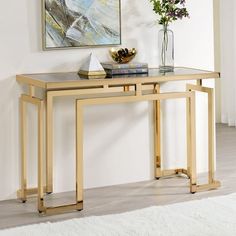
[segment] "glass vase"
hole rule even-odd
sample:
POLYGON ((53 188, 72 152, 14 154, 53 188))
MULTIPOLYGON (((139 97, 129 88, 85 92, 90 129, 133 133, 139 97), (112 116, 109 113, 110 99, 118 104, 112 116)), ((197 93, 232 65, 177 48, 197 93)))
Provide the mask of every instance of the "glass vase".
POLYGON ((161 72, 170 72, 174 70, 174 35, 173 31, 168 28, 168 26, 163 26, 163 28, 159 31, 158 35, 158 39, 159 57, 159 67, 161 72))

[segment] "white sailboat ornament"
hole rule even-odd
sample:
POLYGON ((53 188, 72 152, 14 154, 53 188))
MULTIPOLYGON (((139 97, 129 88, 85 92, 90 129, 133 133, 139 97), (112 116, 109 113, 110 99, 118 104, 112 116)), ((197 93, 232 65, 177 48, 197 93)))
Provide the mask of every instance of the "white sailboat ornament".
POLYGON ((106 73, 104 69, 99 61, 96 56, 92 53, 91 53, 87 60, 85 62, 81 67, 78 73, 81 77, 89 79, 103 79, 106 77, 106 73))

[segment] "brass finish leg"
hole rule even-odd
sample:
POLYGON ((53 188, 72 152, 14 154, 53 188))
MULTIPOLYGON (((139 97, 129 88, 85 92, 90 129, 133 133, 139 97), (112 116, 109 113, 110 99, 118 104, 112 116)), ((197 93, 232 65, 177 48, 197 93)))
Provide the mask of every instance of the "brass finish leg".
MULTIPOLYGON (((187 154, 188 152, 187 159, 188 157, 187 164, 187 169, 178 169, 162 170, 161 165, 161 112, 160 101, 154 101, 154 121, 155 125, 154 138, 155 146, 154 144, 155 149, 156 173, 156 178, 158 179, 162 177, 169 177, 174 175, 183 174, 189 177, 190 179, 191 173, 190 167, 192 164, 191 158, 192 152, 192 146, 191 139, 189 138, 191 134, 191 128, 195 128, 190 126, 192 125, 193 120, 191 120, 191 112, 190 107, 192 103, 195 104, 195 99, 194 97, 191 103, 191 100, 193 95, 191 93, 191 96, 186 98, 186 102, 187 124, 187 154)), ((160 93, 160 87, 158 84, 155 88, 155 93, 160 93)), ((194 113, 192 117, 195 117, 194 113)), ((193 142, 195 142, 194 139, 193 142)), ((193 150, 194 151, 195 147, 193 150)))
POLYGON ((44 195, 43 178, 43 128, 44 110, 44 105, 43 101, 40 101, 38 104, 38 210, 41 211, 43 210, 43 199, 44 195))
POLYGON ((83 201, 83 114, 82 107, 78 101, 76 104, 76 199, 77 203, 83 201))
POLYGON ((53 98, 48 92, 47 94, 46 114, 46 179, 47 193, 49 194, 53 192, 53 98))
POLYGON ((215 168, 215 142, 214 137, 215 139, 215 132, 214 134, 215 129, 214 112, 214 89, 205 87, 203 87, 200 85, 196 85, 188 84, 186 89, 190 91, 193 90, 201 92, 209 94, 208 95, 208 149, 208 184, 198 185, 196 187, 197 191, 203 191, 208 190, 215 189, 221 186, 220 182, 215 180, 214 176, 215 168))
POLYGON ((187 143, 187 172, 189 177, 191 177, 191 137, 190 139, 191 135, 191 119, 190 121, 191 116, 190 111, 191 113, 190 108, 190 98, 187 98, 186 101, 186 124, 187 126, 186 131, 187 131, 186 135, 187 141, 186 139, 187 143))
MULTIPOLYGON (((81 147, 77 149, 76 162, 76 203, 72 204, 64 205, 53 207, 48 207, 44 204, 43 181, 43 157, 42 153, 39 153, 38 158, 38 209, 39 213, 41 213, 49 215, 63 213, 72 211, 77 210, 83 210, 83 177, 83 162, 82 158, 83 153, 82 146, 82 139, 83 133, 82 128, 83 128, 82 124, 83 120, 82 121, 82 116, 77 116, 76 120, 77 122, 77 135, 78 133, 77 144, 81 147)), ((47 103, 47 121, 49 122, 47 125, 47 145, 51 144, 47 148, 47 192, 52 189, 52 145, 53 141, 52 130, 53 117, 52 116, 52 107, 53 97, 48 92, 47 103)), ((40 122, 38 127, 39 129, 39 144, 38 142, 39 147, 42 147, 43 135, 42 123, 40 122)), ((43 114, 43 104, 39 104, 39 111, 38 116, 42 118, 43 114)), ((82 112, 82 109, 78 109, 78 110, 82 112)))
MULTIPOLYGON (((161 104, 160 100, 157 100, 153 102, 154 104, 154 144, 155 160, 154 158, 155 164, 154 162, 155 170, 155 175, 156 179, 158 179, 163 176, 162 172, 161 163, 161 104)), ((157 84, 154 89, 154 93, 160 94, 160 86, 161 85, 157 84)))
MULTIPOLYGON (((42 196, 44 191, 45 191, 45 187, 43 185, 43 180, 39 178, 38 179, 40 188, 33 188, 27 189, 27 176, 26 171, 27 173, 26 146, 26 120, 27 122, 26 115, 26 104, 29 103, 37 106, 38 110, 38 159, 39 161, 43 159, 43 113, 44 103, 41 99, 32 97, 27 95, 23 94, 20 99, 20 103, 21 131, 21 157, 22 161, 21 174, 21 189, 17 191, 17 196, 24 202, 25 202, 28 195, 40 194, 40 196, 42 196)), ((38 175, 42 177, 42 171, 40 163, 39 162, 38 169, 38 175)))
POLYGON ((191 193, 195 193, 196 191, 197 177, 196 170, 196 134, 195 115, 195 92, 191 92, 191 96, 188 103, 189 104, 189 108, 187 110, 187 114, 188 118, 186 119, 190 122, 188 122, 187 133, 188 146, 188 150, 187 152, 189 156, 188 157, 188 171, 190 175, 190 191, 191 193))
MULTIPOLYGON (((187 113, 189 117, 188 133, 188 137, 190 140, 188 147, 190 154, 189 161, 190 159, 189 168, 189 172, 185 169, 161 170, 161 163, 158 159, 159 170, 157 177, 168 176, 172 175, 181 174, 190 175, 191 179, 191 192, 196 192, 196 174, 195 137, 195 92, 178 92, 176 93, 157 93, 149 95, 144 95, 136 94, 136 96, 118 97, 101 98, 97 98, 85 99, 77 100, 77 130, 76 128, 77 136, 77 157, 78 163, 81 163, 80 167, 82 166, 83 150, 83 146, 82 137, 83 133, 82 128, 82 107, 85 105, 111 104, 121 103, 125 103, 143 101, 159 101, 169 99, 188 98, 189 100, 188 112, 187 113)), ((154 134, 155 142, 155 152, 156 156, 160 155, 160 144, 158 149, 157 145, 160 141, 160 125, 156 125, 161 121, 156 119, 158 117, 156 111, 160 111, 160 107, 154 105, 155 111, 155 135, 154 134)), ((82 182, 78 179, 77 181, 82 187, 82 182)), ((78 192, 80 187, 78 184, 78 192)), ((82 181, 82 176, 80 180, 82 181)), ((82 170, 79 171, 82 173, 82 170)))
POLYGON ((208 180, 209 184, 213 184, 214 182, 215 161, 214 159, 215 155, 215 148, 214 139, 215 135, 214 131, 215 129, 214 110, 214 93, 213 89, 209 89, 208 96, 208 141, 209 145, 208 149, 209 161, 208 165, 209 167, 209 173, 208 180))
POLYGON ((20 102, 20 126, 21 144, 21 187, 20 194, 17 196, 23 201, 21 202, 26 202, 27 194, 26 189, 27 191, 27 169, 26 150, 26 138, 27 140, 26 133, 27 133, 26 126, 26 104, 21 95, 20 102))

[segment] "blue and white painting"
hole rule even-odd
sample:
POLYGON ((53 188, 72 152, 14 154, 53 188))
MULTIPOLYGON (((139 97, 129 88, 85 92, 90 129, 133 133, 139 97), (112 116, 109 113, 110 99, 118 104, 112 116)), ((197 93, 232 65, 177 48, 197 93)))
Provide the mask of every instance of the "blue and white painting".
POLYGON ((120 7, 120 0, 43 0, 45 9, 44 10, 44 22, 45 26, 44 39, 44 48, 46 49, 75 47, 94 46, 117 45, 121 44, 120 7))

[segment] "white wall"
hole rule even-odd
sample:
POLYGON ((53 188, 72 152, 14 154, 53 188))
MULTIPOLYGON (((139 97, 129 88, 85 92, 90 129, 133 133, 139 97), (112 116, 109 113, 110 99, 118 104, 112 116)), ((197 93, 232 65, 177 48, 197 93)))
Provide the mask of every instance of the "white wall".
MULTIPOLYGON (((64 71, 76 71, 82 62, 92 50, 102 62, 108 59, 107 48, 54 51, 42 52, 41 47, 41 33, 40 0, 10 0, 1 2, 0 27, 1 36, 0 41, 0 151, 0 199, 14 198, 19 184, 19 166, 18 115, 18 98, 22 88, 15 81, 15 74, 26 73, 64 71)), ((147 180, 153 178, 153 165, 152 136, 150 122, 152 118, 150 104, 144 102, 139 104, 99 106, 85 109, 85 187, 87 188, 147 180)), ((186 66, 208 69, 213 69, 214 65, 213 40, 213 12, 211 0, 189 0, 187 5, 191 15, 190 19, 174 24, 176 57, 176 64, 186 66)), ((138 61, 148 62, 150 66, 158 65, 157 35, 158 29, 152 22, 156 19, 148 0, 122 0, 122 30, 123 46, 136 47, 139 52, 136 59, 138 61)), ((57 99, 55 103, 55 115, 56 119, 55 126, 55 191, 65 191, 73 189, 74 185, 73 179, 74 173, 73 161, 75 157, 74 144, 74 107, 73 98, 57 99)), ((184 101, 176 102, 169 101, 163 107, 164 122, 163 127, 165 145, 163 150, 166 159, 165 166, 170 167, 175 165, 182 166, 185 162, 185 108, 184 101)), ((33 114, 34 109, 30 108, 30 117, 29 132, 31 136, 29 152, 30 166, 29 177, 34 180, 31 185, 35 183, 36 163, 36 142, 35 114, 33 114)), ((199 171, 206 171, 206 162, 201 160, 206 158, 207 148, 203 143, 206 139, 206 124, 198 122, 198 147, 199 171)), ((163 84, 162 91, 184 89, 184 82, 163 84)), ((203 121, 207 120, 205 107, 201 104, 198 108, 198 118, 203 121)), ((202 102, 206 104, 205 98, 199 97, 202 102)))
MULTIPOLYGON (((214 40, 215 48, 214 46, 215 62, 215 70, 217 71, 221 71, 221 22, 220 24, 221 18, 221 13, 220 0, 215 0, 213 1, 214 15, 214 40)), ((215 84, 216 104, 216 123, 221 123, 221 79, 218 79, 215 84)))
POLYGON ((236 117, 235 98, 235 93, 236 85, 235 81, 236 71, 235 63, 236 59, 235 55, 236 49, 235 43, 236 33, 235 27, 236 23, 235 13, 236 7, 235 1, 231 0, 226 1, 220 1, 220 11, 221 15, 220 19, 221 29, 221 76, 222 74, 221 91, 221 122, 230 126, 236 126, 236 122, 235 115, 236 117))

